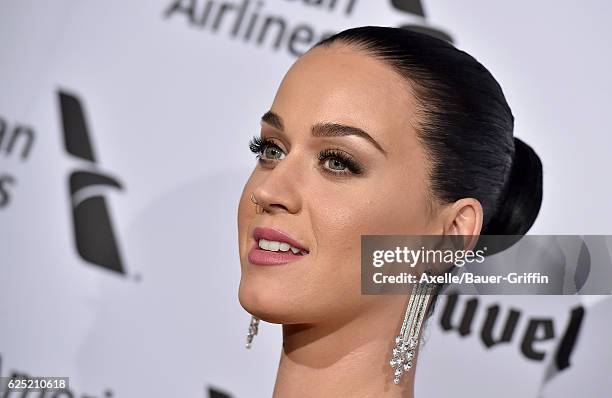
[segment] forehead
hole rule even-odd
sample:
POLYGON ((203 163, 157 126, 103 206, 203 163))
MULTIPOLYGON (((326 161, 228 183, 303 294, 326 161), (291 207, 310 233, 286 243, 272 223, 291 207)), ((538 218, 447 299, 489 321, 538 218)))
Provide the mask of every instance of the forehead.
POLYGON ((409 83, 387 64, 359 50, 340 44, 334 44, 329 47, 316 47, 305 54, 290 68, 280 85, 271 108, 282 117, 289 129, 308 131, 311 125, 318 122, 328 122, 343 123, 358 127, 369 132, 375 139, 388 148, 392 148, 402 136, 411 135, 407 130, 412 130, 411 120, 414 116, 414 99, 409 83))

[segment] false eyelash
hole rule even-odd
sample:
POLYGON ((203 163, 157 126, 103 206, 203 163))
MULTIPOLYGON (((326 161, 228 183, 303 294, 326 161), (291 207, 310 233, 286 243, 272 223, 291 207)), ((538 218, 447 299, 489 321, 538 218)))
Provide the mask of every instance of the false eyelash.
MULTIPOLYGON (((348 170, 354 174, 361 174, 363 170, 361 166, 354 160, 348 155, 344 152, 339 150, 333 149, 325 149, 318 154, 319 161, 324 161, 330 158, 336 158, 338 159, 347 166, 348 170)), ((329 172, 333 174, 343 174, 343 172, 339 172, 325 169, 329 172)))
POLYGON ((257 158, 259 158, 263 152, 264 148, 269 145, 276 145, 273 141, 266 138, 262 138, 257 136, 253 136, 251 140, 249 142, 249 147, 250 151, 257 155, 257 158))

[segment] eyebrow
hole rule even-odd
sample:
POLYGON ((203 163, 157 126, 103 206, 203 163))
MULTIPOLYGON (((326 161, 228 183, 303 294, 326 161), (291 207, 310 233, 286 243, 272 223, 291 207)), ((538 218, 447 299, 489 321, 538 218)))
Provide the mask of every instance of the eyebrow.
MULTIPOLYGON (((317 123, 311 127, 311 132, 314 137, 336 137, 354 135, 361 137, 367 140, 386 156, 388 154, 373 137, 360 128, 336 123, 317 123)), ((284 131, 284 125, 281 117, 277 114, 271 111, 268 111, 262 116, 261 121, 281 131, 284 131)))

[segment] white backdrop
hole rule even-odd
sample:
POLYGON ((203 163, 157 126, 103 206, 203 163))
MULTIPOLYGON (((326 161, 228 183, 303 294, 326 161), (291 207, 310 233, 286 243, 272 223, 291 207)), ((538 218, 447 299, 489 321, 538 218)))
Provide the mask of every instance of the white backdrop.
MULTIPOLYGON (((285 0, 176 1, 0 0, 0 375, 70 376, 71 391, 58 396, 133 397, 270 397, 281 344, 280 326, 262 323, 251 352, 243 348, 250 316, 238 304, 239 261, 237 247, 236 208, 242 187, 255 163, 247 147, 248 138, 259 132, 259 118, 269 107, 282 77, 296 57, 324 34, 359 25, 418 25, 440 30, 489 68, 502 86, 516 119, 515 133, 535 148, 544 163, 544 197, 541 213, 530 233, 567 234, 609 234, 612 210, 610 178, 612 139, 606 119, 612 90, 610 47, 612 3, 604 1, 497 1, 285 0), (107 221, 112 235, 100 236, 118 253, 112 266, 76 249, 107 221), (74 142, 90 139, 91 157, 68 149, 64 136, 66 129, 74 142), (281 18, 285 31, 278 36, 278 24, 258 41, 265 18, 281 18), (71 196, 69 179, 84 172, 85 190, 71 196), (86 123, 69 130, 62 121, 62 114, 76 121, 79 105, 86 123), (60 107, 60 92, 76 100, 60 107)), ((612 348, 609 336, 612 299, 604 297, 487 297, 478 297, 471 327, 460 332, 443 328, 444 297, 429 324, 417 376, 417 397, 516 397, 610 397, 612 348), (500 335, 503 321, 511 309, 521 314, 510 342, 487 347, 481 337, 488 309, 500 305, 495 334, 500 335), (569 329, 571 310, 584 309, 584 317, 569 329), (570 364, 559 370, 559 346, 570 364), (546 340, 545 325, 553 332, 546 340), (568 336, 578 331, 574 344, 568 336)), ((470 297, 461 297, 451 319, 455 326, 470 297)))

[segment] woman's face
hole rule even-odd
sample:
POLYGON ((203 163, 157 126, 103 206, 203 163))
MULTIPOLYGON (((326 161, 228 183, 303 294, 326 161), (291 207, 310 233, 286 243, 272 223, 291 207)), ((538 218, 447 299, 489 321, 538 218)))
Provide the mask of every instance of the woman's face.
POLYGON ((314 48, 299 59, 290 69, 281 83, 269 112, 261 120, 261 138, 268 142, 261 149, 261 156, 243 190, 238 209, 239 246, 241 265, 239 300, 246 310, 266 321, 286 324, 319 322, 328 319, 350 319, 385 304, 381 296, 360 295, 360 235, 365 234, 433 234, 438 233, 428 193, 427 161, 424 149, 417 140, 415 129, 415 99, 407 82, 381 61, 344 45, 335 44, 328 48, 314 48), (255 227, 281 230, 307 250, 307 254, 274 253, 267 257, 269 250, 255 249, 251 257, 248 252, 259 245, 253 234, 255 227), (261 214, 256 213, 251 193, 264 208, 261 214), (262 261, 281 261, 294 260, 280 265, 261 265, 262 261))

